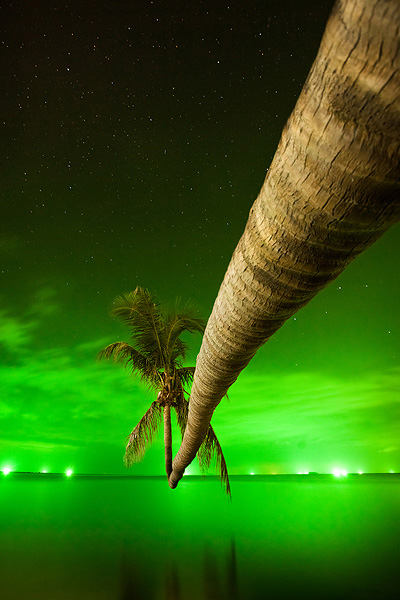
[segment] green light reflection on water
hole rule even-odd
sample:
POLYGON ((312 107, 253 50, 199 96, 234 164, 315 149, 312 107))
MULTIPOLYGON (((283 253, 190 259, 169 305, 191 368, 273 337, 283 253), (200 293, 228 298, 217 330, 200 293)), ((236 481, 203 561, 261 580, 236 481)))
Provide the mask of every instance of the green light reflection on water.
POLYGON ((8 600, 29 596, 30 600, 50 598, 58 600, 57 588, 77 600, 95 596, 104 600, 134 596, 157 600, 166 597, 166 586, 177 585, 182 598, 202 599, 211 596, 210 586, 217 590, 219 599, 256 600, 267 588, 271 597, 318 597, 340 596, 344 589, 355 597, 370 598, 380 585, 382 590, 393 584, 398 558, 400 487, 387 475, 386 483, 369 482, 364 478, 314 478, 306 476, 285 483, 278 476, 265 479, 259 476, 232 478, 232 502, 224 496, 218 481, 187 476, 173 492, 162 478, 126 479, 76 476, 69 481, 50 475, 33 478, 2 478, 0 486, 1 545, 8 549, 4 564, 3 590, 8 600))

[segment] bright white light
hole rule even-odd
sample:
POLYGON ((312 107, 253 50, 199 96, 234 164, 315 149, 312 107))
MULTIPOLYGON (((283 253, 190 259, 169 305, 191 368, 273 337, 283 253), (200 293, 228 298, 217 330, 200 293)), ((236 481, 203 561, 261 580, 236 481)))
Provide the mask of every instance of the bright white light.
POLYGON ((253 472, 251 472, 250 475, 255 475, 255 473, 253 472))
POLYGON ((67 477, 71 477, 73 474, 73 470, 71 469, 67 469, 66 474, 67 477))
POLYGON ((346 477, 347 475, 347 471, 345 470, 337 469, 337 468, 333 470, 333 475, 336 477, 346 477))
POLYGON ((361 471, 358 472, 360 475, 364 473, 361 471))
POLYGON ((389 471, 391 472, 389 473, 394 474, 394 471, 392 470, 389 471))
POLYGON ((42 469, 41 472, 43 474, 45 474, 49 472, 45 469, 42 469))
POLYGON ((7 467, 4 467, 2 471, 4 475, 8 475, 12 470, 9 466, 5 466, 7 467))

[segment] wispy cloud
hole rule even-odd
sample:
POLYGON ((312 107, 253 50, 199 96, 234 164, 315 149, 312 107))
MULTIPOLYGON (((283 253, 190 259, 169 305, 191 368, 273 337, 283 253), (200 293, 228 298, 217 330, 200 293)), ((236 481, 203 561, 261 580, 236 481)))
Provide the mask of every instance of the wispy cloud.
POLYGON ((3 399, 0 409, 5 420, 4 424, 18 435, 26 428, 29 436, 37 439, 42 436, 53 438, 66 435, 69 439, 83 439, 87 441, 99 438, 99 422, 104 424, 103 435, 108 437, 116 434, 116 427, 119 420, 135 413, 134 405, 140 407, 151 401, 143 387, 138 381, 130 377, 119 366, 96 363, 94 359, 79 358, 79 353, 69 350, 64 352, 62 348, 56 348, 25 357, 16 365, 0 368, 0 394, 3 399))
POLYGON ((378 449, 383 445, 397 447, 398 431, 398 424, 400 420, 400 404, 397 399, 400 379, 400 368, 382 373, 364 373, 362 379, 358 373, 354 378, 336 379, 323 373, 283 373, 278 376, 258 375, 244 372, 231 390, 229 404, 224 403, 216 412, 216 420, 224 432, 224 438, 237 443, 239 430, 241 440, 250 440, 251 444, 263 443, 267 440, 296 443, 300 438, 319 442, 339 439, 344 442, 356 444, 376 444, 378 449))
POLYGON ((38 320, 32 320, 26 321, 11 315, 6 311, 0 309, 0 347, 2 346, 9 354, 19 354, 22 350, 30 345, 33 341, 33 332, 38 326, 38 320))
POLYGON ((141 383, 127 374, 121 366, 96 361, 96 354, 111 340, 100 337, 96 339, 80 341, 73 347, 48 346, 44 349, 37 350, 37 343, 50 315, 58 308, 57 298, 52 288, 43 288, 23 314, 16 316, 4 311, 0 311, 0 345, 4 359, 0 365, 0 411, 3 435, 9 440, 21 440, 21 443, 39 446, 45 442, 49 444, 88 444, 102 439, 119 443, 123 436, 127 435, 153 399, 141 383))

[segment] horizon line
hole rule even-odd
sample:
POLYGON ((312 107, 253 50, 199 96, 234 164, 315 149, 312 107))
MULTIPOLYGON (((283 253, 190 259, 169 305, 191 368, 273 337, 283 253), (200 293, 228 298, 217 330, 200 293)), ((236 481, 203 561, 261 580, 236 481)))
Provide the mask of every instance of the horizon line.
MULTIPOLYGON (((327 477, 337 479, 343 479, 354 476, 357 478, 364 476, 387 476, 400 475, 400 472, 375 471, 377 472, 350 472, 338 474, 332 473, 309 472, 307 473, 242 473, 229 475, 230 479, 241 478, 245 477, 251 479, 262 477, 269 477, 273 478, 286 477, 306 478, 309 477, 327 477)), ((141 478, 166 479, 166 474, 132 474, 110 473, 85 473, 75 472, 69 473, 61 471, 56 471, 52 472, 46 471, 21 471, 11 470, 6 472, 1 471, 4 476, 15 475, 36 475, 45 477, 48 476, 59 476, 68 478, 79 477, 129 478, 141 478)), ((219 479, 218 475, 209 474, 205 475, 199 474, 185 474, 183 478, 212 479, 219 479)))

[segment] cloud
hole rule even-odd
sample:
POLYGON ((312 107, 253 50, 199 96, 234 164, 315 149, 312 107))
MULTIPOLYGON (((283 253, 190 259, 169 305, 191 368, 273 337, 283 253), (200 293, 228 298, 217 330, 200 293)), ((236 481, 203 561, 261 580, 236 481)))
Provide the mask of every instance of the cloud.
POLYGON ((36 291, 34 300, 28 312, 27 311, 28 316, 33 316, 37 318, 43 318, 58 312, 60 311, 60 304, 56 301, 57 293, 55 289, 48 285, 47 285, 36 291))
POLYGON ((0 415, 2 419, 2 431, 7 440, 38 448, 44 444, 61 446, 87 445, 103 441, 121 443, 153 401, 153 397, 137 379, 130 377, 120 365, 96 361, 96 355, 111 339, 102 337, 79 342, 73 347, 48 345, 43 348, 43 332, 49 329, 49 316, 59 309, 55 291, 49 286, 44 286, 35 295, 34 301, 27 306, 23 314, 16 316, 4 310, 0 312, 0 344, 7 359, 0 364, 0 415))
POLYGON ((26 440, 2 439, 0 441, 0 446, 10 449, 15 447, 19 450, 38 451, 45 452, 49 453, 56 450, 63 450, 67 451, 76 450, 77 446, 72 444, 62 443, 60 440, 55 443, 42 441, 26 440))
POLYGON ((224 402, 217 410, 214 417, 218 425, 218 431, 223 429, 224 439, 231 443, 238 443, 238 431, 240 431, 240 440, 247 440, 251 445, 264 443, 268 441, 284 444, 297 444, 304 439, 311 443, 338 442, 359 445, 375 443, 377 449, 383 447, 397 447, 398 425, 400 418, 400 404, 397 399, 400 380, 400 369, 393 369, 386 372, 357 374, 354 378, 333 379, 330 375, 318 372, 283 373, 279 376, 258 375, 244 372, 231 390, 229 403, 224 402))
POLYGON ((33 341, 33 333, 38 326, 38 321, 34 320, 24 321, 23 319, 11 316, 9 312, 0 309, 0 345, 4 347, 10 354, 19 354, 22 350, 30 345, 33 341))
POLYGON ((0 394, 4 399, 1 406, 2 414, 14 418, 20 432, 28 422, 37 421, 34 435, 58 436, 67 432, 70 438, 90 438, 99 434, 89 422, 103 420, 108 422, 108 434, 121 414, 132 412, 131 402, 135 397, 146 400, 148 395, 141 384, 117 366, 100 363, 96 363, 94 359, 80 358, 77 352, 55 348, 27 356, 16 365, 0 368, 0 394))
POLYGON ((382 453, 391 453, 396 452, 400 449, 399 446, 393 446, 391 447, 384 448, 378 452, 382 453))
MULTIPOLYGON (((0 310, 0 346, 12 357, 18 356, 24 351, 34 344, 36 338, 48 328, 49 317, 60 310, 59 304, 56 300, 57 293, 51 286, 43 286, 34 293, 30 303, 23 299, 24 310, 15 315, 17 307, 13 313, 9 310, 0 310)), ((16 307, 21 305, 21 299, 16 303, 16 307)))

